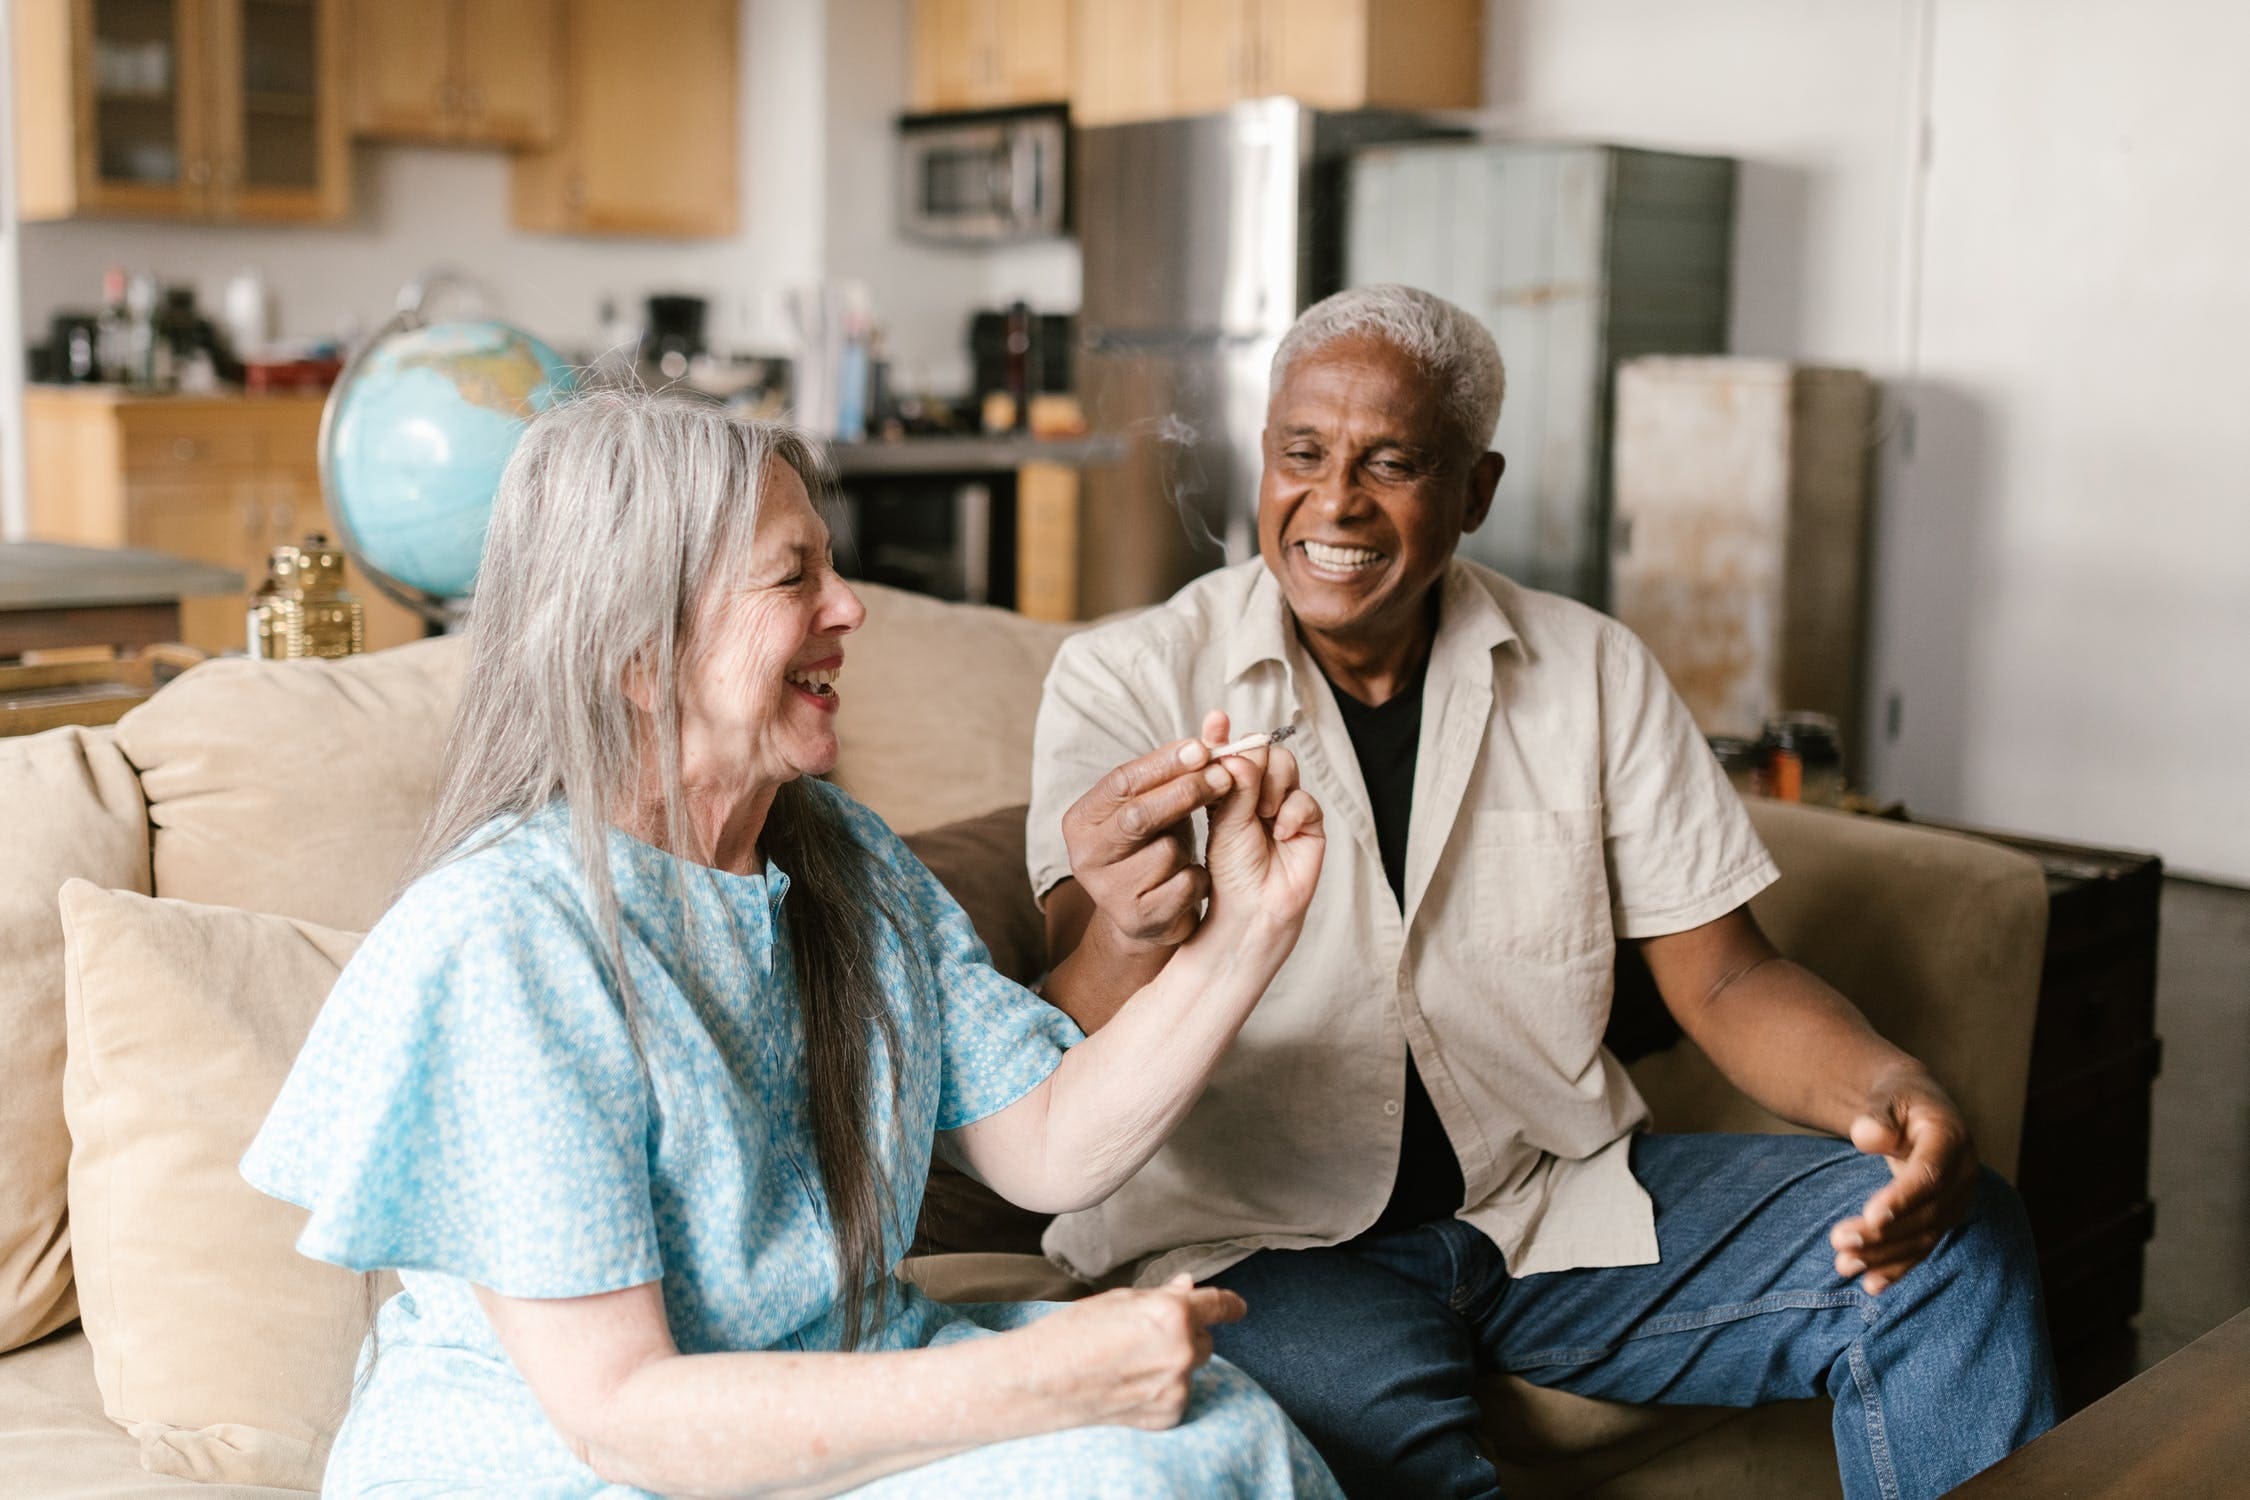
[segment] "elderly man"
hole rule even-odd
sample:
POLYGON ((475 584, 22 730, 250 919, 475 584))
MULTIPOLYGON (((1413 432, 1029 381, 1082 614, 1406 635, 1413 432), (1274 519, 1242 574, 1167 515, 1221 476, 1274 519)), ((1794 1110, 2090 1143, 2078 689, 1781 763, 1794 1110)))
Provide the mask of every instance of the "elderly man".
POLYGON ((1274 357, 1258 514, 1259 559, 1200 578, 1163 606, 1072 638, 1052 667, 1038 725, 1029 861, 1077 1022, 1095 1031, 1196 926, 1206 879, 1196 862, 1208 743, 1287 722, 1301 779, 1327 811, 1331 844, 1303 936, 1184 1126, 1116 1197, 1054 1224, 1046 1248, 1083 1277, 1155 1285, 1182 1271, 1241 1293, 1249 1320, 1215 1332, 1217 1347, 1279 1398, 1355 1496, 1492 1496, 1498 1481, 1477 1440, 1473 1380, 1492 1369, 1615 1401, 1739 1405, 1828 1394, 1847 1495, 1938 1495, 2046 1428, 2053 1405, 2036 1270, 2020 1203, 1975 1157, 1958 1109, 1917 1062, 1880 1038, 1846 999, 1771 948, 1745 906, 1777 873, 1690 719, 1645 648, 1615 621, 1453 557, 1490 508, 1504 461, 1485 447, 1503 396, 1499 351, 1476 320, 1440 298, 1399 286, 1339 293, 1303 315, 1274 357), (1835 1138, 1641 1134, 1646 1108, 1604 1045, 1617 939, 1636 943, 1682 1028, 1750 1098, 1835 1138))

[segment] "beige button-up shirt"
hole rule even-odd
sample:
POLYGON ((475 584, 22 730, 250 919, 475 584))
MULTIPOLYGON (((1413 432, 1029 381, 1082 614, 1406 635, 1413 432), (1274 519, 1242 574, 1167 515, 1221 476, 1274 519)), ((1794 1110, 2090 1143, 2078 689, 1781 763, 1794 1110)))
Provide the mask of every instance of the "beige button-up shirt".
POLYGON ((1051 1258, 1083 1278, 1152 1284, 1179 1272, 1206 1277, 1258 1249, 1331 1245, 1368 1229, 1386 1204, 1396 1175, 1409 1050, 1458 1157, 1467 1190, 1461 1217, 1495 1241, 1514 1275, 1657 1260, 1652 1204, 1628 1170, 1628 1137, 1648 1113, 1620 1063, 1601 1045, 1612 1002, 1614 941, 1684 931, 1736 909, 1777 875, 1697 728, 1645 647, 1615 620, 1458 559, 1443 578, 1438 629, 1427 670, 1401 908, 1384 878, 1368 796, 1330 688, 1298 639, 1277 583, 1258 560, 1204 576, 1159 608, 1073 636, 1053 662, 1038 721, 1028 839, 1029 874, 1041 896, 1071 873, 1060 821, 1071 803, 1113 766, 1196 732, 1207 709, 1225 708, 1239 734, 1295 722, 1303 782, 1326 810, 1327 855, 1300 941, 1175 1136, 1105 1204, 1057 1219, 1044 1241, 1051 1258))

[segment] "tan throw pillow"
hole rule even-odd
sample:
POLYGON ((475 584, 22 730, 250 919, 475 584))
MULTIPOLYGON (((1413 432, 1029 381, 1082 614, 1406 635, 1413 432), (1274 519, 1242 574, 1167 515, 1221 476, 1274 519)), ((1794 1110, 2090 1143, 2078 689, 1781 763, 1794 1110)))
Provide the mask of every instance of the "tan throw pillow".
POLYGON ((140 772, 153 828, 154 892, 160 896, 274 913, 350 930, 370 928, 388 904, 398 874, 428 811, 465 664, 465 639, 448 637, 339 661, 216 660, 195 668, 118 723, 118 743, 140 772))
POLYGON ((353 1364, 378 1292, 367 1279, 295 1253, 305 1212, 253 1190, 236 1170, 358 936, 266 915, 113 892, 74 879, 59 898, 67 947, 68 1054, 63 1090, 71 1137, 69 1194, 81 1312, 106 1413, 136 1437, 149 1470, 187 1478, 317 1489, 329 1440, 347 1405, 353 1364))
POLYGON ((838 725, 841 752, 833 780, 904 834, 1028 800, 1034 724, 1048 667, 1061 642, 1081 626, 1038 622, 1001 609, 949 603, 871 584, 853 585, 868 609, 864 627, 846 642, 838 725))
POLYGON ((1026 807, 1018 804, 906 836, 903 840, 961 906, 990 952, 995 970, 1027 986, 1042 977, 1046 967, 1045 920, 1031 891, 1026 862, 1026 807))
POLYGON ((70 1144, 62 1103, 65 1044, 63 934, 56 901, 60 886, 73 876, 145 892, 150 888, 146 812, 132 768, 115 746, 111 731, 71 728, 0 741, 0 1352, 34 1341, 77 1315, 72 1294, 65 1189, 70 1144))

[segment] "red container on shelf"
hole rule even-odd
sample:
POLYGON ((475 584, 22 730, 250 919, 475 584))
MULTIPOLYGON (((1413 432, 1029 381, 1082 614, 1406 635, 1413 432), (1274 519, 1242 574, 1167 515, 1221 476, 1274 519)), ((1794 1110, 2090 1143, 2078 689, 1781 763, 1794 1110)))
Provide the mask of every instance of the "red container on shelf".
POLYGON ((246 363, 244 377, 245 390, 252 395, 305 391, 325 391, 338 379, 344 363, 336 358, 303 359, 264 361, 253 360, 246 363))

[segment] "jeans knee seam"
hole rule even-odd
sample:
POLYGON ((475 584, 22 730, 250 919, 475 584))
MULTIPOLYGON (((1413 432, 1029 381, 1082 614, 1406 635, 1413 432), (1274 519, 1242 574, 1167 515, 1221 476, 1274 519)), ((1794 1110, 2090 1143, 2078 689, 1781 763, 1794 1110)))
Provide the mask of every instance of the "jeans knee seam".
POLYGON ((1887 1432, 1875 1381, 1865 1359, 1863 1340, 1854 1340, 1848 1349, 1847 1358, 1855 1386, 1859 1391, 1870 1448, 1872 1465, 1883 1500, 1900 1500, 1900 1488, 1888 1445, 1887 1432))
POLYGON ((1522 1370, 1551 1365, 1582 1364, 1598 1361, 1641 1339, 1688 1332, 1782 1311, 1817 1311, 1853 1305, 1863 1296, 1855 1288, 1831 1292, 1780 1293, 1748 1303, 1725 1305, 1647 1320, 1618 1342, 1603 1346, 1538 1350, 1507 1362, 1510 1370, 1522 1370))

